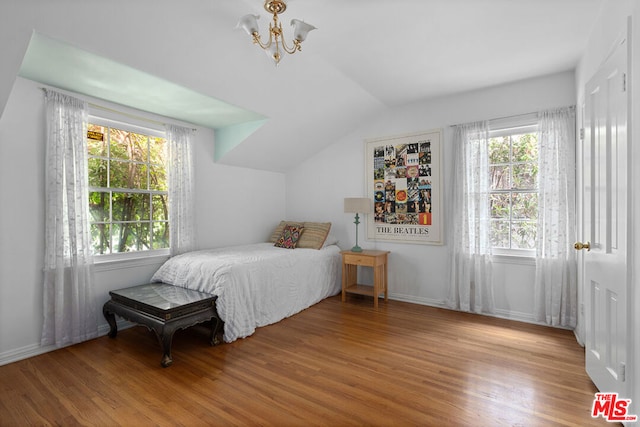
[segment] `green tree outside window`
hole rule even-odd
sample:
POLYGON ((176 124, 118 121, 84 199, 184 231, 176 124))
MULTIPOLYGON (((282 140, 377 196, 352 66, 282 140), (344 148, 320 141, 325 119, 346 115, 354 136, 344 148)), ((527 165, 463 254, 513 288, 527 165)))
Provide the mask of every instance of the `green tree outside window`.
POLYGON ((167 147, 165 138, 89 123, 87 136, 89 160, 89 201, 92 243, 94 254, 106 254, 169 248, 169 230, 167 180, 165 164, 167 147))

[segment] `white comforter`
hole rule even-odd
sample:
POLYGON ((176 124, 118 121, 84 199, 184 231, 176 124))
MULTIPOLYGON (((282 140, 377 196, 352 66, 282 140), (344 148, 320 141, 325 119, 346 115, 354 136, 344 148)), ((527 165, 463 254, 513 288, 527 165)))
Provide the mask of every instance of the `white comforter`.
POLYGON ((224 322, 224 341, 229 342, 251 335, 257 327, 274 323, 301 311, 329 296, 337 294, 341 287, 341 272, 340 249, 333 244, 320 250, 310 249, 285 249, 276 247, 271 243, 256 244, 191 252, 170 258, 152 277, 152 281, 167 283, 212 294, 218 296, 216 305, 219 316, 224 322))

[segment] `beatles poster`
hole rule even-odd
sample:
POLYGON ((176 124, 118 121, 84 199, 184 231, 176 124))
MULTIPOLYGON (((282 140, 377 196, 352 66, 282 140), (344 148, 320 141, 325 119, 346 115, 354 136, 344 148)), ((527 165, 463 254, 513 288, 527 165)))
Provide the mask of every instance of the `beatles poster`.
POLYGON ((367 238, 375 240, 382 240, 411 243, 442 244, 442 210, 441 177, 442 129, 417 134, 403 135, 365 141, 366 168, 367 178, 367 194, 373 199, 374 211, 373 215, 367 215, 367 238))

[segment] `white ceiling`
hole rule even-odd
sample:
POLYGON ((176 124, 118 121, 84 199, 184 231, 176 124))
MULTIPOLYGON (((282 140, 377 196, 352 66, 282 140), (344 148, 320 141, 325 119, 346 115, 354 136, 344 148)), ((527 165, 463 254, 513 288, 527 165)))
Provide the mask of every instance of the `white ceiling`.
POLYGON ((279 67, 274 67, 269 58, 250 42, 248 35, 234 28, 239 17, 247 13, 260 14, 263 35, 269 19, 260 0, 136 0, 85 1, 54 0, 3 0, 0 4, 0 50, 4 55, 0 68, 0 108, 2 112, 33 31, 200 94, 223 101, 266 117, 266 123, 219 160, 224 163, 283 172, 390 108, 431 98, 573 69, 581 55, 598 14, 607 0, 288 0, 288 9, 281 17, 289 38, 288 22, 293 18, 303 19, 319 28, 309 34, 301 53, 284 57, 279 67))
MULTIPOLYGON (((309 45, 338 69, 386 105, 397 105, 430 97, 449 94, 557 72, 574 68, 585 45, 602 0, 442 0, 414 1, 327 0, 320 2, 305 2, 303 13, 320 21, 318 26, 328 23, 327 34, 311 33, 309 45), (337 14, 326 15, 331 6, 335 6, 337 14), (348 25, 357 19, 357 25, 348 25)), ((302 8, 291 5, 292 15, 302 8)))

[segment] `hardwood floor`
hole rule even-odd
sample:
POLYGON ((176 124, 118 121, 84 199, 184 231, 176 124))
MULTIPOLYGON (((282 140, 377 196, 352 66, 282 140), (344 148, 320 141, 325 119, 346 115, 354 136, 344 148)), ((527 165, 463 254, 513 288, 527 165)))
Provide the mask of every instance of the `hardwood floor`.
POLYGON ((351 297, 344 304, 335 296, 277 324, 261 328, 250 338, 210 348, 206 331, 199 327, 175 333, 173 348, 174 366, 160 367, 161 349, 154 335, 141 326, 119 332, 117 339, 101 338, 0 367, 0 426, 46 425, 309 425, 536 426, 563 425, 571 426, 610 425, 601 418, 592 420, 590 412, 596 390, 584 372, 584 351, 576 342, 572 332, 393 301, 381 303, 377 312, 373 310, 371 299, 351 297))

